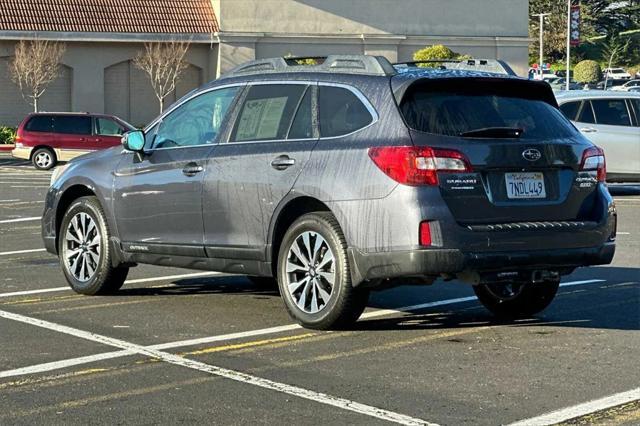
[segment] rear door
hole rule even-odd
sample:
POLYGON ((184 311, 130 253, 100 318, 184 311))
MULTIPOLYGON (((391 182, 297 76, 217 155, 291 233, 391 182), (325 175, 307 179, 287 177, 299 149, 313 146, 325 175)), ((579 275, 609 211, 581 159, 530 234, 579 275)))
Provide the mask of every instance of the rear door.
POLYGON ((68 160, 77 156, 94 150, 91 145, 92 129, 92 119, 90 116, 78 115, 53 115, 53 123, 54 133, 53 137, 58 156, 60 160, 68 160))
POLYGON ((607 172, 612 175, 621 174, 635 174, 640 173, 640 131, 633 115, 632 106, 623 99, 592 99, 583 103, 583 109, 587 111, 577 118, 590 123, 577 122, 579 130, 595 144, 604 150, 607 163, 607 172), (589 107, 592 111, 588 112, 589 107))
POLYGON ((411 131, 415 145, 460 151, 472 165, 472 172, 465 174, 439 174, 440 192, 456 220, 463 224, 539 221, 577 220, 593 207, 595 186, 594 179, 581 184, 577 181, 583 151, 590 146, 552 104, 548 98, 540 97, 524 83, 504 81, 463 82, 460 78, 455 81, 441 81, 421 86, 413 93, 409 92, 400 106, 411 131))
POLYGON ((234 125, 229 130, 225 143, 220 144, 212 154, 210 167, 207 173, 204 191, 204 210, 205 244, 208 256, 219 258, 235 258, 251 260, 264 260, 268 224, 274 211, 282 199, 288 194, 318 141, 316 119, 316 85, 308 82, 285 83, 255 84, 247 87, 243 100, 238 106, 234 125))

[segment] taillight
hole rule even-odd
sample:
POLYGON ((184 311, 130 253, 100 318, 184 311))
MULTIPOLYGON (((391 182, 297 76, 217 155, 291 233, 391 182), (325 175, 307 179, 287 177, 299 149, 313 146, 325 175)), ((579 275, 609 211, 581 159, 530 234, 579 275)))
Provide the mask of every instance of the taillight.
POLYGON ((432 241, 430 229, 430 224, 428 221, 424 221, 420 223, 419 232, 419 242, 421 246, 430 246, 432 243, 432 241))
POLYGON ((586 149, 583 153, 582 160, 580 170, 585 171, 596 171, 597 177, 598 182, 605 182, 606 178, 606 162, 604 153, 602 149, 598 147, 593 147, 586 149))
POLYGON ((438 178, 437 173, 442 172, 454 173, 471 172, 472 168, 464 155, 455 150, 408 146, 386 146, 384 147, 373 147, 369 149, 369 156, 380 169, 391 178, 400 183, 413 186, 424 185, 438 185, 438 178))

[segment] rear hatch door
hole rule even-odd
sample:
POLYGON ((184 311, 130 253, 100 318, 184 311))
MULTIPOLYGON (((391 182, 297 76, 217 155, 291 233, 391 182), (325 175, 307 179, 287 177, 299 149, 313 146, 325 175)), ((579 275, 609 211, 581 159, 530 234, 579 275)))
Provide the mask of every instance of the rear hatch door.
POLYGON ((409 127, 414 145, 460 151, 468 160, 473 171, 462 173, 439 173, 439 183, 442 196, 456 220, 465 225, 523 222, 582 221, 591 220, 596 200, 597 181, 592 173, 581 173, 580 168, 583 152, 591 146, 559 111, 548 85, 532 84, 522 80, 497 78, 453 78, 420 82, 405 92, 399 107, 409 127))

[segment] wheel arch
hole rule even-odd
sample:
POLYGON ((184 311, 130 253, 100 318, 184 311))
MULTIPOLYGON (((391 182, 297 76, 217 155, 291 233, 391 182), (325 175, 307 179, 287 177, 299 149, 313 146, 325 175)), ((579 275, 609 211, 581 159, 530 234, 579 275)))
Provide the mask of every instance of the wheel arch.
POLYGON ((56 248, 59 247, 60 230, 65 213, 71 204, 80 197, 87 196, 97 196, 96 192, 84 184, 74 184, 64 191, 56 207, 55 222, 56 248))
POLYGON ((267 260, 271 265, 272 271, 275 275, 278 255, 283 237, 287 230, 294 221, 302 215, 316 211, 324 211, 333 213, 331 209, 323 202, 315 198, 308 196, 298 196, 282 204, 282 205, 273 216, 272 220, 270 224, 267 256, 267 260))

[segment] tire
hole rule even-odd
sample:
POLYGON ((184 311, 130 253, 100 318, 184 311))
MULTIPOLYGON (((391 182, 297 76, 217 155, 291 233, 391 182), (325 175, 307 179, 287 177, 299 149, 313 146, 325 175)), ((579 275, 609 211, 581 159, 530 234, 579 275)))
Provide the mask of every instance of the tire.
POLYGON ((357 289, 352 287, 349 261, 347 255, 347 245, 341 229, 334 216, 328 212, 316 212, 301 216, 290 227, 285 234, 279 252, 277 274, 281 297, 288 312, 293 319, 306 328, 323 330, 347 328, 355 323, 365 309, 368 301, 369 291, 365 289, 357 289), (305 266, 305 260, 308 266, 309 257, 313 257, 312 262, 314 266, 310 268, 305 266))
POLYGON ((88 295, 109 294, 113 293, 120 289, 126 280, 129 267, 113 267, 111 261, 112 254, 109 242, 110 231, 104 212, 97 198, 92 196, 78 198, 72 203, 65 213, 61 225, 58 246, 59 258, 64 275, 72 289, 77 293, 88 295))
POLYGON ((532 316, 542 311, 551 303, 555 296, 559 287, 559 280, 539 283, 511 284, 518 287, 507 287, 507 285, 489 284, 481 284, 473 287, 478 298, 485 307, 496 316, 503 319, 513 319, 532 316), (512 288, 512 294, 509 294, 508 288, 512 288))
POLYGON ((47 148, 39 148, 33 153, 32 158, 32 162, 35 168, 41 170, 48 170, 54 167, 57 163, 57 159, 55 153, 51 149, 47 148))
POLYGON ((253 285, 259 289, 270 290, 278 290, 279 288, 277 278, 272 277, 254 276, 247 276, 247 278, 253 285))

